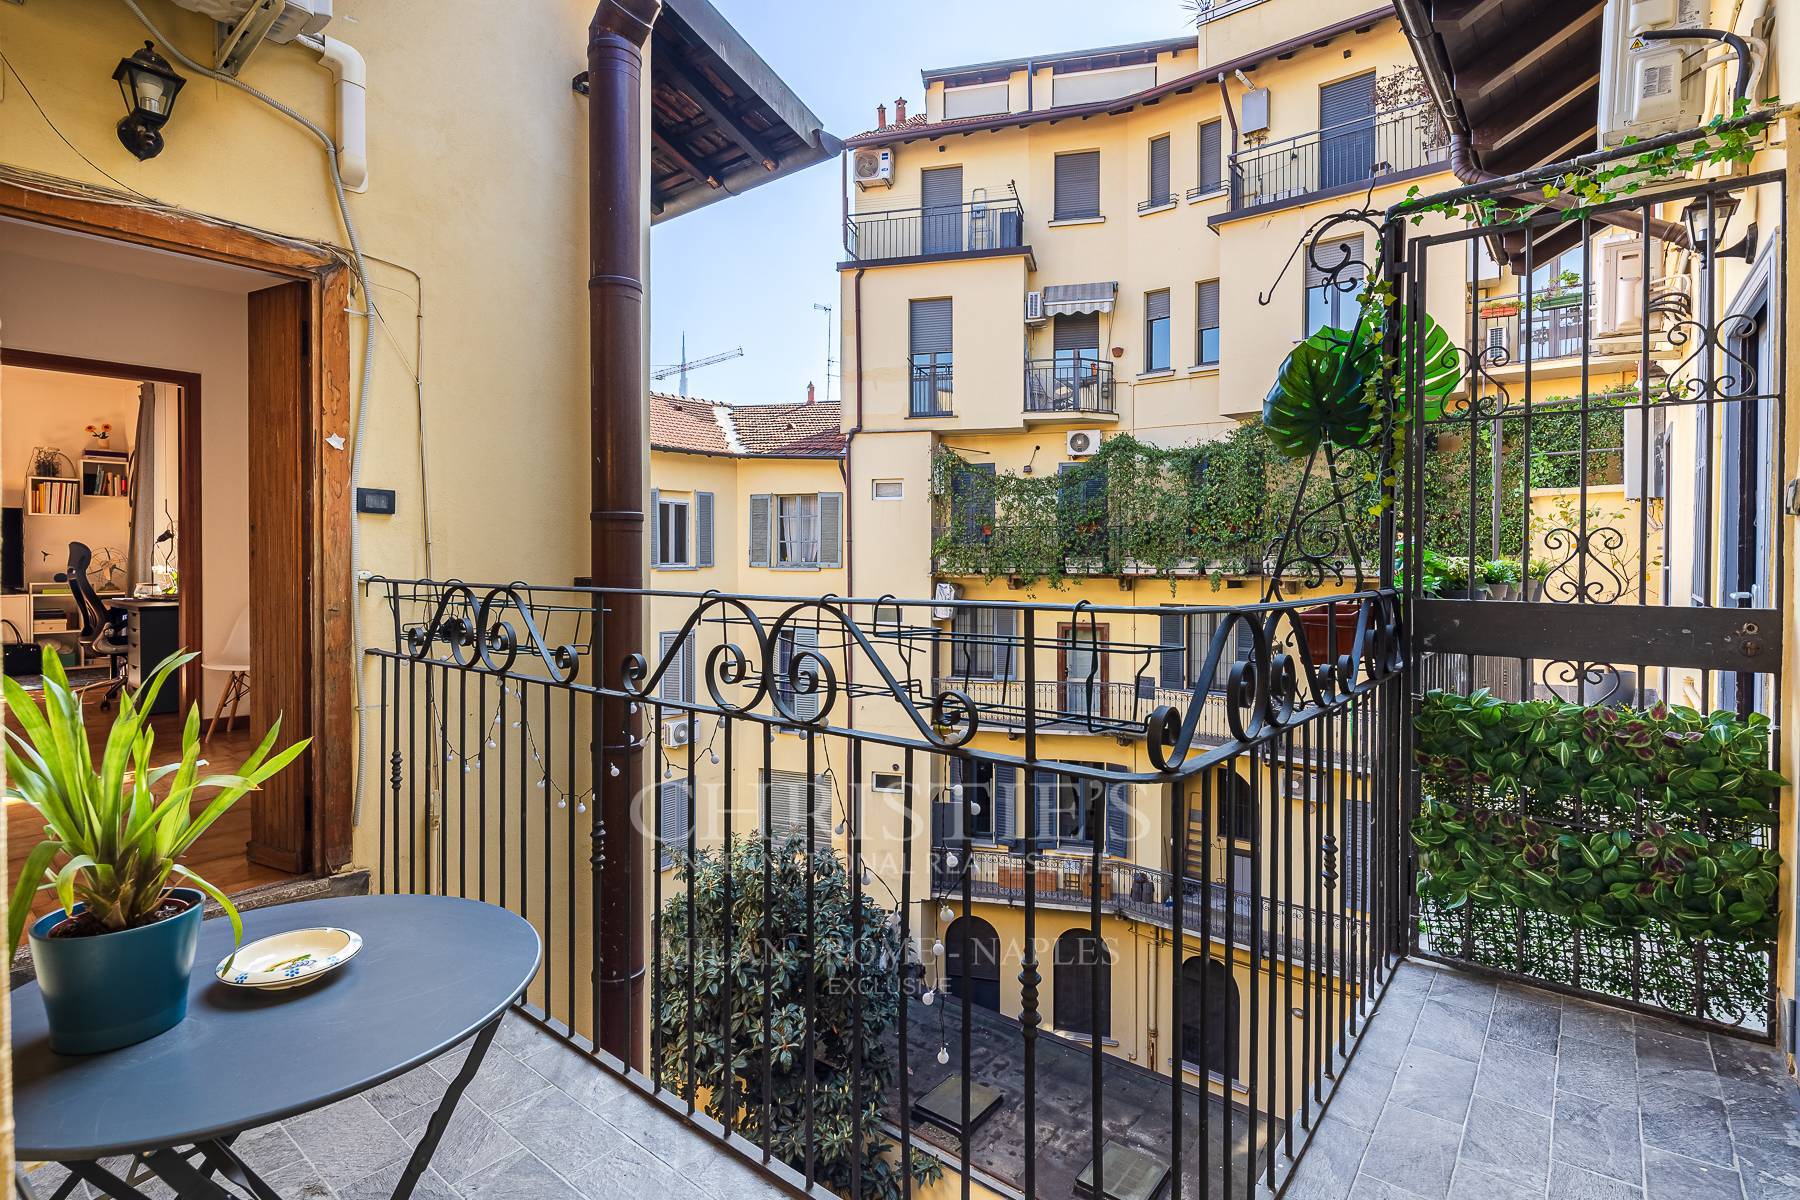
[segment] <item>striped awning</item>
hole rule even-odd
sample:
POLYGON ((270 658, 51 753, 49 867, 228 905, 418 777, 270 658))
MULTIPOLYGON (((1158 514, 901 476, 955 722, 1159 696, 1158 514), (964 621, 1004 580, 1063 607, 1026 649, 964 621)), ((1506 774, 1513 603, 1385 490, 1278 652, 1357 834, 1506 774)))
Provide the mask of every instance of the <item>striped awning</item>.
POLYGON ((1117 288, 1116 280, 1075 284, 1046 286, 1043 294, 1045 315, 1099 313, 1112 311, 1117 288))

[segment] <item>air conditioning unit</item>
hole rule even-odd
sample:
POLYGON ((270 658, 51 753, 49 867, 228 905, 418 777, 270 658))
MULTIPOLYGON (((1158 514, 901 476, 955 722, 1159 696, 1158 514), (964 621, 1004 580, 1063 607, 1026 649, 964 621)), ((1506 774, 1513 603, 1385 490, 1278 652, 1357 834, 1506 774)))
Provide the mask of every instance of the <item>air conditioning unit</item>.
POLYGON ((1645 138, 1700 126, 1704 117, 1704 81, 1698 53, 1706 47, 1703 40, 1661 41, 1642 38, 1644 32, 1706 26, 1706 4, 1701 0, 1606 0, 1602 22, 1598 127, 1598 143, 1601 149, 1622 144, 1627 137, 1645 138))
POLYGON ((1027 293, 1025 304, 1025 319, 1028 324, 1039 324, 1045 321, 1043 294, 1040 290, 1032 290, 1027 293))
POLYGON ((216 44, 214 67, 221 72, 235 77, 255 49, 265 41, 285 45, 297 37, 318 35, 332 19, 332 0, 173 0, 177 6, 209 17, 222 26, 216 44))
MULTIPOLYGON (((684 747, 690 744, 690 732, 689 723, 686 718, 663 722, 661 731, 663 745, 672 748, 684 747)), ((697 726, 692 735, 698 735, 697 726)))
POLYGON ((1642 326, 1645 259, 1642 239, 1612 239, 1601 245, 1601 273, 1597 309, 1594 315, 1595 335, 1602 338, 1638 333, 1642 326))
POLYGON ((893 150, 886 148, 867 148, 856 151, 853 163, 853 174, 858 187, 865 190, 872 187, 893 187, 893 150))
POLYGON ((1098 431, 1090 430, 1075 430, 1067 433, 1066 438, 1067 453, 1071 457, 1084 457, 1094 455, 1100 448, 1101 438, 1098 431))

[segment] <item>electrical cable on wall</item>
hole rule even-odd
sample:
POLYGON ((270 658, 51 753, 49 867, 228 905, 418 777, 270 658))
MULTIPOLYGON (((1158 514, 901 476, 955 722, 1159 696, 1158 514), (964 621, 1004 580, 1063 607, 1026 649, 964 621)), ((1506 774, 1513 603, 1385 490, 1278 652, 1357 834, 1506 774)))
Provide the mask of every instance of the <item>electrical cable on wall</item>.
MULTIPOLYGON (((357 229, 349 210, 335 140, 319 125, 287 105, 232 76, 211 69, 186 56, 149 18, 135 0, 120 0, 176 62, 199 75, 233 87, 281 113, 318 139, 325 149, 334 196, 353 260, 353 267, 365 306, 365 341, 357 402, 357 413, 350 441, 350 534, 349 565, 353 581, 358 576, 360 559, 360 526, 353 499, 360 485, 363 444, 366 430, 376 342, 376 308, 357 229)), ((365 673, 360 662, 355 671, 357 742, 353 789, 352 824, 359 824, 363 793, 362 777, 366 766, 365 673)), ((353 597, 350 606, 352 653, 361 655, 361 611, 353 597)))

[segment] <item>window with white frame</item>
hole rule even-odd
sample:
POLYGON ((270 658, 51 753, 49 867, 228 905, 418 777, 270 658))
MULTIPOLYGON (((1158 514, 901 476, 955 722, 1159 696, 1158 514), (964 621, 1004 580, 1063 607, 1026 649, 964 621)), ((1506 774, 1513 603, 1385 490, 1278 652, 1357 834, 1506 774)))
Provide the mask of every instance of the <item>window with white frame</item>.
POLYGON ((904 492, 903 481, 899 479, 877 479, 872 482, 872 499, 884 501, 890 500, 895 501, 903 499, 904 492))
POLYGON ((780 566, 817 566, 819 562, 819 497, 815 494, 777 496, 776 501, 776 564, 780 566))
POLYGON ((659 495, 656 501, 656 527, 654 532, 653 565, 664 567, 684 567, 692 565, 689 547, 689 502, 684 499, 663 498, 659 495))

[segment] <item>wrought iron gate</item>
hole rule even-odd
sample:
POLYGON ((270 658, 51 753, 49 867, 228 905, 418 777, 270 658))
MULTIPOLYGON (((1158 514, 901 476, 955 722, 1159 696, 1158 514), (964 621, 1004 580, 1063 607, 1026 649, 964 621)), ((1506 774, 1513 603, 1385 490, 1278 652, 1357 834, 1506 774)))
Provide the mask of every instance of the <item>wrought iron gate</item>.
MULTIPOLYGON (((1629 751, 1647 763, 1683 749, 1669 738, 1761 737, 1764 770, 1775 770, 1786 570, 1779 527, 1785 463, 1785 329, 1778 222, 1786 201, 1783 175, 1761 174, 1675 186, 1568 213, 1542 203, 1544 178, 1518 177, 1452 195, 1487 208, 1488 222, 1439 232, 1390 214, 1384 270, 1406 324, 1396 386, 1406 396, 1424 378, 1428 314, 1451 336, 1464 362, 1461 383, 1438 403, 1413 405, 1394 526, 1414 648, 1417 702, 1436 706, 1432 691, 1547 703, 1537 710, 1496 709, 1495 720, 1561 711, 1563 720, 1599 722, 1588 741, 1560 749, 1540 730, 1542 753, 1570 757, 1546 775, 1589 782, 1532 788, 1509 759, 1485 772, 1422 745, 1410 803, 1428 827, 1520 854, 1485 880, 1485 896, 1449 904, 1427 883, 1416 898, 1413 935, 1419 953, 1759 1033, 1773 1029, 1774 936, 1700 936, 1654 920, 1615 920, 1609 896, 1650 907, 1659 895, 1652 879, 1619 884, 1609 863, 1558 875, 1584 877, 1562 915, 1494 882, 1513 868, 1529 873, 1550 837, 1612 834, 1651 871, 1673 843, 1706 858, 1733 846, 1773 847, 1774 815, 1751 802, 1689 805, 1629 770, 1609 773, 1608 726, 1624 719, 1643 743, 1629 751), (1563 334, 1553 341, 1532 334, 1552 317, 1563 334), (1591 718, 1554 704, 1595 706, 1591 718), (1604 890, 1582 899, 1589 877, 1604 890)), ((1716 780, 1722 798, 1738 783, 1773 796, 1774 783, 1726 755, 1716 780)), ((1480 728, 1467 728, 1470 745, 1494 744, 1480 728)), ((1763 932, 1785 907, 1773 893, 1763 932)))

